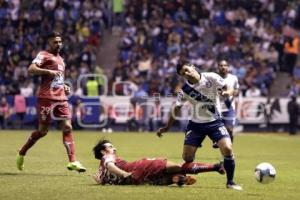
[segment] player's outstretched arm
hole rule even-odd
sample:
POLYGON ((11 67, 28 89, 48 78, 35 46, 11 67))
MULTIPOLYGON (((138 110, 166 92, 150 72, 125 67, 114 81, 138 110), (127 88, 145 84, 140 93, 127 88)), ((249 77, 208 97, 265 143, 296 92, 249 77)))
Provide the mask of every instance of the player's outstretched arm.
POLYGON ((49 70, 38 67, 37 64, 33 63, 29 66, 28 71, 30 75, 47 75, 55 77, 56 76, 60 75, 62 73, 59 71, 49 70))
POLYGON ((163 135, 163 133, 168 132, 169 128, 170 129, 174 122, 176 117, 177 116, 179 115, 181 106, 177 106, 175 105, 174 107, 173 105, 169 114, 169 118, 167 123, 166 126, 162 127, 157 131, 157 135, 158 137, 162 137, 163 135))
POLYGON ((132 173, 127 172, 119 168, 115 165, 116 164, 112 162, 108 162, 107 165, 107 169, 112 173, 118 176, 119 177, 123 178, 127 178, 127 177, 131 176, 132 173))

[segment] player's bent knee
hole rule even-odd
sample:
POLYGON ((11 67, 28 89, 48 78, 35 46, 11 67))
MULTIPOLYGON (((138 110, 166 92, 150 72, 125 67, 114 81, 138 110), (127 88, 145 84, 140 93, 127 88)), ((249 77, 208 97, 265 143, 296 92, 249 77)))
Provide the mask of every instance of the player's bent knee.
POLYGON ((224 156, 228 156, 233 154, 232 147, 230 146, 226 146, 228 145, 224 146, 221 148, 222 153, 224 156))
POLYGON ((66 124, 63 128, 63 132, 65 133, 69 132, 73 132, 71 131, 73 130, 72 125, 66 124))
POLYGON ((40 136, 43 137, 47 135, 48 131, 49 130, 42 130, 44 131, 40 131, 40 136))
POLYGON ((48 127, 39 127, 38 130, 40 137, 42 137, 46 136, 49 130, 48 127))

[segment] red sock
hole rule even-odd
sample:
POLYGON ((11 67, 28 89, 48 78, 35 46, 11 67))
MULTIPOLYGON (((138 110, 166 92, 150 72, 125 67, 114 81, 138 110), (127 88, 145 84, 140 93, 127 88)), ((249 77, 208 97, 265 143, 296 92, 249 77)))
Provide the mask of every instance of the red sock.
POLYGON ((26 153, 39 139, 47 134, 47 133, 48 132, 44 133, 41 132, 37 130, 33 132, 32 133, 30 137, 29 137, 27 141, 23 146, 19 152, 19 155, 26 155, 26 153))
POLYGON ((63 142, 67 152, 68 156, 70 162, 72 162, 76 161, 75 154, 75 146, 72 134, 72 132, 70 131, 66 132, 63 132, 63 142))
POLYGON ((216 165, 212 164, 204 163, 197 163, 192 162, 188 163, 185 163, 181 166, 182 170, 183 173, 188 174, 196 174, 206 172, 216 171, 217 169, 216 165))

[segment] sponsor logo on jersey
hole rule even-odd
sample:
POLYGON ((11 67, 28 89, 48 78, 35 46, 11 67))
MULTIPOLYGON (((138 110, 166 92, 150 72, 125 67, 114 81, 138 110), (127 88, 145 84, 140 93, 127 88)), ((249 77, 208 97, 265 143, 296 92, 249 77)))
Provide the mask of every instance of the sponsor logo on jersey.
POLYGON ((205 84, 205 85, 207 88, 211 88, 213 84, 211 83, 213 82, 207 81, 205 84))

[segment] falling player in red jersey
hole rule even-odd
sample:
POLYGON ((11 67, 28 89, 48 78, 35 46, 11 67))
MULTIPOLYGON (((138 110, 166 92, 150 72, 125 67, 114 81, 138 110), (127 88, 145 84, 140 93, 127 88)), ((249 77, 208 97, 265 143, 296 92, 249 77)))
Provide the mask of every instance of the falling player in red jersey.
POLYGON ((34 131, 19 151, 17 158, 17 167, 20 171, 24 169, 24 158, 27 152, 38 140, 46 135, 50 127, 52 118, 58 120, 63 133, 63 142, 66 148, 69 160, 67 167, 70 170, 75 170, 79 172, 85 172, 86 168, 78 161, 76 159, 74 141, 72 135, 72 131, 70 111, 68 105, 67 96, 70 92, 70 87, 65 84, 64 81, 65 63, 59 53, 62 47, 62 38, 60 34, 54 31, 48 37, 48 43, 49 49, 45 51, 40 51, 28 69, 29 74, 34 75, 41 76, 41 83, 38 94, 37 112, 39 120, 38 129, 34 131))
POLYGON ((93 149, 95 158, 101 160, 99 169, 97 173, 94 178, 98 184, 113 184, 122 185, 131 184, 138 185, 142 184, 165 185, 169 185, 175 183, 178 185, 184 185, 182 184, 190 185, 195 183, 196 179, 190 176, 186 176, 186 174, 196 174, 206 172, 215 171, 221 174, 225 173, 222 163, 215 164, 199 163, 186 163, 182 165, 177 164, 170 161, 166 159, 156 158, 145 158, 132 162, 128 162, 116 156, 116 149, 109 140, 100 140, 97 145, 93 149))

